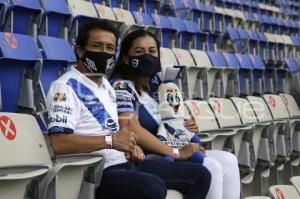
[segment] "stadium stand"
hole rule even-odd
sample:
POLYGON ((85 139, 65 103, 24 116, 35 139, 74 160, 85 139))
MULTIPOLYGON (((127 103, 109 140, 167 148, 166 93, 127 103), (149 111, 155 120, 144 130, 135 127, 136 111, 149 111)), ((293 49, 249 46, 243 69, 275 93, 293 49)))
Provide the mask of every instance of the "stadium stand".
MULTIPOLYGON (((18 130, 17 135, 13 142, 8 142, 4 136, 0 137, 0 186, 0 198, 53 198, 53 193, 59 198, 93 198, 93 190, 99 183, 100 179, 95 180, 85 173, 88 168, 98 168, 97 172, 101 172, 102 157, 79 156, 67 157, 57 157, 57 162, 53 162, 42 133, 33 117, 22 113, 31 114, 35 116, 45 112, 45 96, 52 81, 58 78, 76 59, 73 48, 78 29, 84 22, 92 18, 106 19, 118 26, 122 33, 135 29, 144 28, 154 32, 159 36, 162 43, 161 53, 162 71, 160 75, 166 80, 175 80, 184 94, 187 114, 193 117, 198 127, 200 137, 208 148, 231 151, 238 157, 241 171, 242 198, 253 199, 279 198, 294 199, 299 198, 300 154, 300 113, 299 109, 300 101, 300 2, 296 0, 174 0, 168 1, 148 0, 0 0, 0 58, 0 118, 8 118, 4 122, 13 121, 18 130), (40 192, 48 187, 49 191, 42 197, 40 192), (5 151, 13 153, 9 157, 5 151), (78 172, 78 176, 70 175, 78 172)), ((181 193, 169 189, 167 199, 183 198, 181 193)))

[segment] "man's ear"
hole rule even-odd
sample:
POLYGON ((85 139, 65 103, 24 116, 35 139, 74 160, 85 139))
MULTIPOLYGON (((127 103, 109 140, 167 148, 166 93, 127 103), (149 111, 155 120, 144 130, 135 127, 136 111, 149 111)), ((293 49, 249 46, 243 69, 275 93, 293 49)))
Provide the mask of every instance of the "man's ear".
POLYGON ((81 50, 83 49, 79 46, 76 46, 75 50, 77 54, 77 55, 79 58, 80 60, 82 58, 84 54, 84 50, 81 50))

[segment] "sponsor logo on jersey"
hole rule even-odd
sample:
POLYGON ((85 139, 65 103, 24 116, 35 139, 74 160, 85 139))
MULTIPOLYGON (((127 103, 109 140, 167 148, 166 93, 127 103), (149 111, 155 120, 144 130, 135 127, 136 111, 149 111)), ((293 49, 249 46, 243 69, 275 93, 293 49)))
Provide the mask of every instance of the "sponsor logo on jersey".
POLYGON ((105 128, 110 130, 111 131, 116 132, 117 130, 117 124, 116 123, 112 118, 108 118, 105 122, 105 128))
POLYGON ((125 88, 125 84, 124 81, 116 81, 113 85, 114 88, 117 89, 124 89, 125 88))
POLYGON ((54 102, 55 101, 61 102, 66 101, 66 94, 61 92, 56 92, 58 93, 55 93, 53 100, 54 98, 54 102))
POLYGON ((59 123, 65 123, 66 124, 68 120, 67 116, 60 116, 56 115, 55 117, 50 117, 49 119, 50 123, 58 122, 59 123))
POLYGON ((64 113, 70 115, 72 115, 73 110, 72 108, 68 106, 56 105, 51 105, 50 107, 50 111, 54 113, 58 112, 60 113, 64 113))

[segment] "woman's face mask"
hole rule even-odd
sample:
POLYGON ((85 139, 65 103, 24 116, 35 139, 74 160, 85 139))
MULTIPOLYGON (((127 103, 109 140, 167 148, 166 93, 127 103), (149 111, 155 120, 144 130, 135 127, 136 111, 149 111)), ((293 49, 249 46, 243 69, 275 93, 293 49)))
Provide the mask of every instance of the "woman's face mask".
POLYGON ((146 77, 150 77, 156 74, 160 65, 160 61, 159 57, 154 56, 149 54, 142 54, 144 55, 134 56, 129 56, 129 59, 128 66, 131 71, 138 75, 146 77))

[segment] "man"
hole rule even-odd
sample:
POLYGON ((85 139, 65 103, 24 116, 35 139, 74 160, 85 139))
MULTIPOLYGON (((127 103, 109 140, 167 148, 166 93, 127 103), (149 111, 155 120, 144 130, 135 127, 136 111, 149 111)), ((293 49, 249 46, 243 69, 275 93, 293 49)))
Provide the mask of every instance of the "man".
MULTIPOLYGON (((165 167, 170 170, 166 177, 173 177, 173 173, 177 173, 184 168, 184 164, 179 167, 175 167, 173 163, 163 163, 156 161, 144 161, 145 155, 141 149, 137 144, 137 139, 136 135, 125 128, 119 129, 117 107, 115 103, 115 92, 103 74, 114 65, 115 56, 118 34, 112 25, 105 21, 96 20, 86 24, 80 29, 76 43, 76 51, 78 59, 78 63, 52 84, 47 97, 47 106, 49 114, 49 134, 53 149, 56 154, 64 154, 90 152, 95 152, 99 151, 105 154, 105 161, 103 174, 101 184, 97 191, 97 195, 101 198, 118 199, 122 198, 135 199, 143 198, 156 199, 164 199, 166 195, 166 186, 165 179, 161 179, 162 172, 160 167, 165 167)), ((206 169, 195 167, 193 175, 194 180, 192 184, 188 184, 182 191, 186 191, 191 196, 206 195, 210 182, 210 175, 206 169)), ((191 176, 186 176, 186 178, 191 178, 191 176)), ((127 125, 135 125, 131 123, 127 125)))

